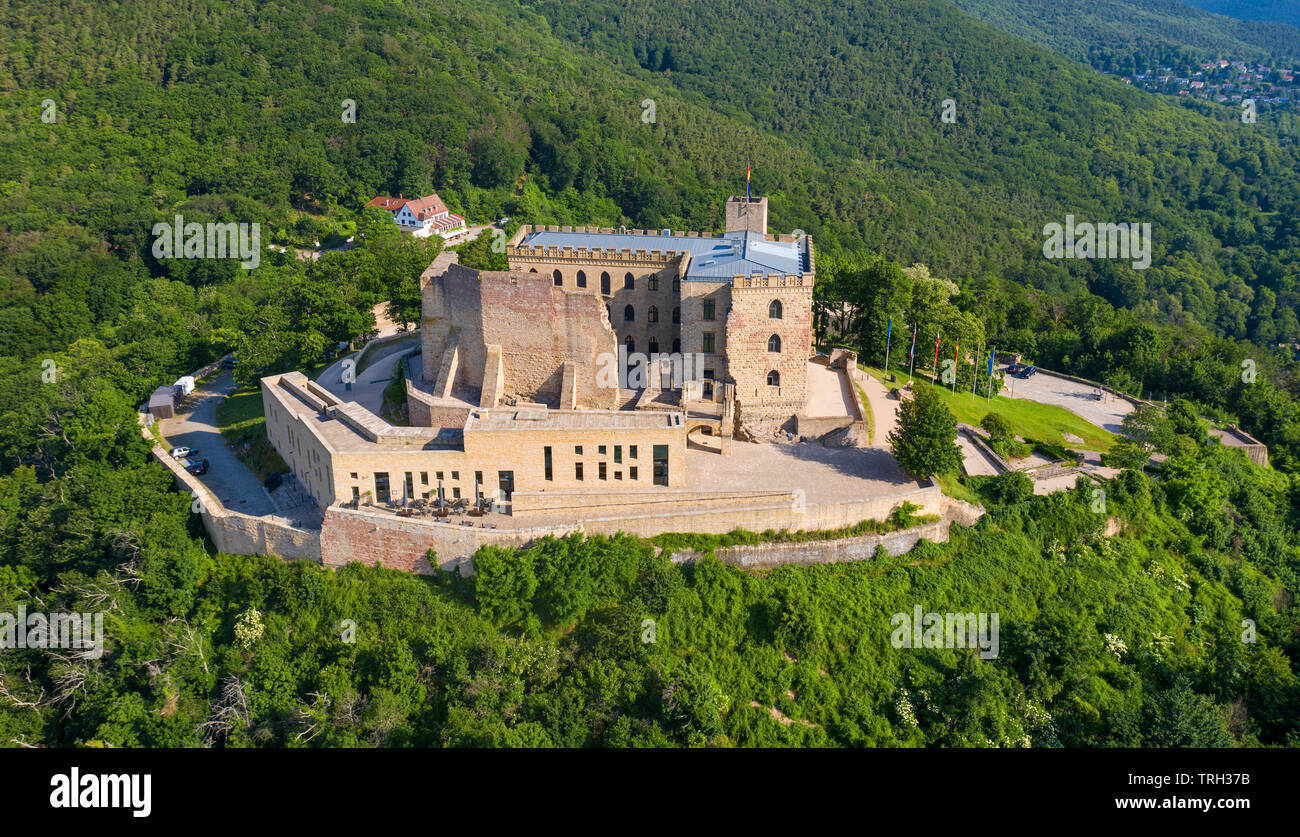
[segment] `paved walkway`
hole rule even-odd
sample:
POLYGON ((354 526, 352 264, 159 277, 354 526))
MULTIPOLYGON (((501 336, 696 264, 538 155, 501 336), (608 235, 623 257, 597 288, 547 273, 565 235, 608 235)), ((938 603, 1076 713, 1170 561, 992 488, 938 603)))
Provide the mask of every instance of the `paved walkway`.
POLYGON ((875 447, 889 447, 888 436, 897 426, 896 412, 901 402, 890 398, 887 389, 879 380, 865 372, 858 370, 855 377, 866 395, 867 405, 873 416, 873 437, 870 444, 875 447))
POLYGON ((966 474, 972 476, 996 476, 1000 471, 995 462, 971 441, 967 434, 959 432, 956 440, 963 454, 963 468, 966 474))
POLYGON ((159 430, 169 447, 185 446, 199 449, 198 457, 208 460, 208 471, 198 479, 217 496, 227 509, 253 515, 274 514, 277 509, 256 475, 242 463, 220 434, 215 415, 216 406, 235 390, 232 373, 224 369, 220 374, 203 382, 190 397, 191 407, 173 417, 159 421, 159 430))
POLYGON ((356 354, 341 359, 326 369, 318 379, 318 383, 330 392, 343 400, 356 402, 377 415, 381 412, 384 391, 394 376, 399 357, 404 353, 418 347, 418 343, 398 343, 377 349, 374 357, 366 368, 356 373, 356 379, 349 388, 341 379, 343 368, 343 361, 349 358, 355 359, 356 354))
POLYGON ((806 415, 810 417, 834 417, 854 415, 853 400, 847 377, 839 372, 821 364, 809 362, 807 375, 808 383, 808 392, 806 408, 806 415))

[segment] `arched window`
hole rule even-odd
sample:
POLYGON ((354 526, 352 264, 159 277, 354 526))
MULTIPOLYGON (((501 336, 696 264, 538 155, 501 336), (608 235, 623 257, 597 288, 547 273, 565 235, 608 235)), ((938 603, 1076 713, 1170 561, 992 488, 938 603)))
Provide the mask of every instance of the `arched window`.
POLYGON ((624 322, 631 322, 635 321, 634 308, 631 304, 625 306, 623 313, 623 318, 624 322))
POLYGON ((649 353, 652 355, 659 353, 659 345, 657 339, 652 337, 649 342, 648 349, 649 353))
POLYGON ((611 294, 611 278, 609 272, 602 272, 601 277, 601 293, 607 295, 611 294))
POLYGON ((556 286, 563 287, 563 279, 561 271, 557 269, 553 271, 554 284, 556 286))
POLYGON ((534 274, 538 273, 537 269, 535 268, 530 268, 529 272, 534 274))
POLYGON ((648 280, 648 290, 653 292, 658 290, 658 278, 652 275, 648 280))
POLYGON ((679 354, 681 350, 681 343, 680 338, 674 338, 672 345, 672 353, 679 354))
POLYGON ((587 288, 587 278, 585 272, 581 270, 579 270, 576 275, 577 288, 587 288))
POLYGON ((635 286, 635 280, 632 273, 628 272, 625 276, 624 281, 624 288, 628 290, 633 290, 635 286))
POLYGON ((656 306, 649 306, 647 313, 647 322, 652 323, 658 323, 658 312, 656 306))
POLYGON ((779 335, 774 334, 768 339, 767 348, 768 352, 773 353, 779 353, 781 350, 781 340, 779 335))
POLYGON ((680 308, 674 307, 672 314, 672 321, 675 325, 680 323, 680 308))
POLYGON ((780 300, 772 300, 769 305, 769 318, 774 319, 783 319, 783 307, 780 300))
POLYGON ((628 355, 635 353, 635 339, 630 335, 625 338, 625 344, 628 355))
POLYGON ((772 386, 780 386, 780 380, 779 371, 773 370, 767 374, 767 385, 772 386))

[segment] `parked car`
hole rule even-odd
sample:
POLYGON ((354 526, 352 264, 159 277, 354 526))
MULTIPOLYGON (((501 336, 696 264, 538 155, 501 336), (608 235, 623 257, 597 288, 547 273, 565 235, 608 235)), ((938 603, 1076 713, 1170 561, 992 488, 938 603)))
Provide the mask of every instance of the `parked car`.
POLYGON ((1025 365, 1016 372, 1012 373, 1015 377, 1026 379, 1035 374, 1037 370, 1035 366, 1031 365, 1025 365))
POLYGON ((203 475, 208 470, 208 464, 206 460, 200 459, 187 459, 182 461, 187 471, 195 475, 203 475))
POLYGON ((1007 373, 1016 376, 1025 368, 1025 365, 1018 362, 1014 362, 1009 365, 1007 369, 1007 373))
POLYGON ((169 452, 171 457, 178 460, 185 459, 199 452, 197 448, 180 446, 174 447, 169 452))

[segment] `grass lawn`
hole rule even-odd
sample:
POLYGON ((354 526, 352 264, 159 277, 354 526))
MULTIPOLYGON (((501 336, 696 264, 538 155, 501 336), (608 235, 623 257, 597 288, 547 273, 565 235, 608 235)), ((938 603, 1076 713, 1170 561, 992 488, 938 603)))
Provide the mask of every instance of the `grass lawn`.
POLYGON ((234 446, 234 450, 239 459, 255 473, 260 480, 272 474, 289 470, 267 438, 262 399, 260 387, 238 390, 216 406, 216 416, 218 427, 224 438, 234 446))
POLYGON ((873 444, 875 439, 874 414, 870 402, 865 392, 855 381, 854 385, 862 402, 865 414, 864 417, 867 427, 867 438, 873 444))
MULTIPOLYGON (((1000 413, 1011 425, 1015 434, 1032 443, 1036 441, 1049 446, 1100 451, 1107 451, 1116 440, 1115 436, 1061 407, 995 394, 989 403, 978 394, 973 398, 968 390, 954 393, 949 389, 941 386, 936 388, 943 400, 959 421, 976 426, 988 412, 1000 413), (1066 442, 1063 435, 1066 431, 1084 440, 1082 444, 1066 442)), ((930 375, 916 369, 914 387, 932 385, 930 375)), ((879 368, 861 366, 862 369, 883 382, 885 373, 879 368)), ((899 381, 891 386, 899 386, 907 381, 907 369, 893 371, 899 381)))

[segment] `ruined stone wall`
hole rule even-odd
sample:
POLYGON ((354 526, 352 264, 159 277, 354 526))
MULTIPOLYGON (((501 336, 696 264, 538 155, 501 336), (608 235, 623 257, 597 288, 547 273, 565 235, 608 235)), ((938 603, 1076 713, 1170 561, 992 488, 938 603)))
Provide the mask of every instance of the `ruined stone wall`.
POLYGON ((429 386, 435 385, 444 363, 444 353, 458 345, 459 361, 454 386, 475 391, 481 389, 486 356, 484 343, 482 307, 478 272, 453 264, 442 274, 431 276, 422 289, 422 317, 421 321, 423 380, 429 386))
POLYGON ((601 355, 616 356, 617 342, 603 306, 593 294, 570 294, 555 286, 551 278, 538 273, 474 271, 453 264, 443 275, 431 277, 424 287, 422 320, 424 385, 434 386, 448 360, 445 356, 455 345, 458 357, 453 390, 481 392, 487 376, 490 346, 500 346, 504 376, 502 393, 527 401, 559 405, 564 363, 574 363, 577 402, 579 406, 610 409, 617 405, 617 390, 597 386, 601 355))
MULTIPOLYGON (((874 559, 877 548, 883 547, 888 554, 894 556, 905 554, 923 539, 936 543, 946 543, 949 537, 950 521, 940 520, 889 533, 848 538, 788 543, 769 543, 726 547, 715 550, 715 557, 723 563, 742 568, 768 568, 787 565, 812 566, 829 563, 860 561, 874 559)), ((674 561, 689 560, 698 556, 692 551, 673 555, 674 561)))
POLYGON ((585 247, 574 251, 567 248, 557 253, 545 254, 522 253, 509 259, 511 271, 533 273, 550 278, 552 286, 570 293, 595 296, 606 306, 609 321, 620 346, 626 346, 628 338, 632 339, 633 351, 649 354, 654 351, 670 353, 674 342, 681 338, 680 326, 673 322, 673 313, 680 305, 680 260, 675 254, 671 258, 614 260, 607 258, 604 252, 588 254, 585 247), (631 305, 632 320, 626 319, 626 307, 631 305), (609 293, 601 293, 607 276, 609 293), (627 287, 627 275, 632 275, 632 288, 627 287))

